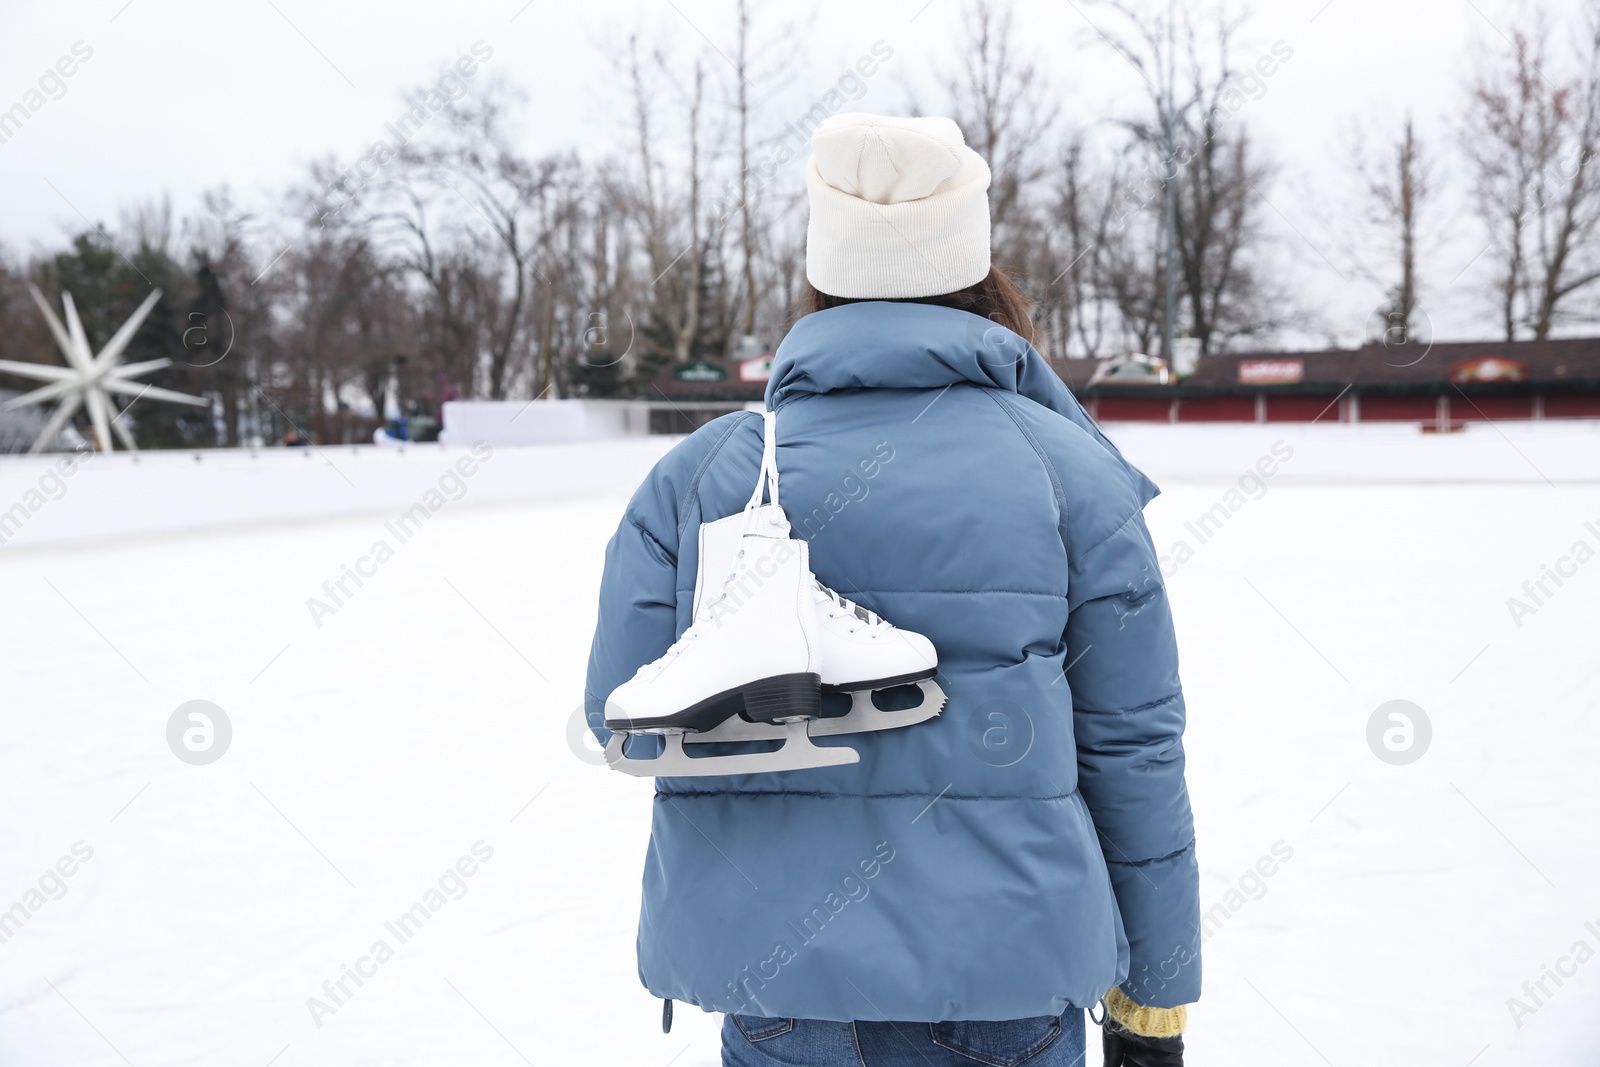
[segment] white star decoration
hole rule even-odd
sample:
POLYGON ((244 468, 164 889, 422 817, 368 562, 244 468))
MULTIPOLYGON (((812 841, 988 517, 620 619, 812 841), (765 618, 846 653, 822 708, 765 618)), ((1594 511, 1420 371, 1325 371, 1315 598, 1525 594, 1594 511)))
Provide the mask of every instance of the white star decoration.
POLYGON ((47 320, 52 335, 65 356, 67 367, 0 359, 0 371, 51 383, 0 404, 0 412, 59 397, 58 404, 29 451, 36 454, 52 441, 81 405, 87 408, 98 448, 111 452, 113 429, 129 451, 138 451, 132 435, 121 421, 121 412, 114 413, 113 393, 208 407, 206 399, 138 383, 134 378, 169 366, 172 360, 165 358, 123 365, 116 362, 162 293, 155 289, 97 354, 92 354, 70 293, 61 293, 67 321, 65 328, 36 286, 30 286, 32 296, 47 320))

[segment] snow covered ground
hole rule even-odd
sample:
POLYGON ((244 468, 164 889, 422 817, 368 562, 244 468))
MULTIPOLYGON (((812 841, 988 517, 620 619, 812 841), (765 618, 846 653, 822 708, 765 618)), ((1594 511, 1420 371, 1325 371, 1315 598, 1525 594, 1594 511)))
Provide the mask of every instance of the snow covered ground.
MULTIPOLYGON (((5 724, 0 751, 0 1064, 200 1065, 617 1063, 685 1067, 717 1063, 716 1017, 681 1009, 671 1035, 636 979, 633 938, 651 784, 606 772, 570 746, 604 545, 632 484, 668 441, 503 451, 461 475, 462 450, 93 460, 0 547, 0 658, 5 724), (185 764, 168 747, 169 719, 190 700, 213 701, 232 725, 228 751, 210 765, 185 764), (403 531, 391 524, 417 501, 428 513, 403 531)), ((1189 755, 1208 923, 1205 999, 1192 1014, 1190 1062, 1197 1065, 1593 1065, 1600 1047, 1600 720, 1600 427, 1571 424, 1425 436, 1408 427, 1111 427, 1112 435, 1165 486, 1147 514, 1168 562, 1190 706, 1189 755), (1414 763, 1386 763, 1369 745, 1369 719, 1392 699, 1422 708, 1432 736, 1414 763), (1266 476, 1238 481, 1280 441, 1293 451, 1266 476)), ((40 484, 39 460, 0 461, 0 510, 40 484)))

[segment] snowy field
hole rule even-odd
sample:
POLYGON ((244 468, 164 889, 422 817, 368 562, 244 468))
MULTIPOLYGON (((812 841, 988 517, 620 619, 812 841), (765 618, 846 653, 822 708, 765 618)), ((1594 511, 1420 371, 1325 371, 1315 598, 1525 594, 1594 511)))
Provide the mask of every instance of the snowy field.
MULTIPOLYGON (((466 450, 331 450, 326 454, 91 459, 0 548, 5 729, 0 738, 0 1065, 611 1064, 696 1067, 717 1063, 717 1018, 683 1008, 670 1035, 636 977, 633 941, 651 784, 608 772, 568 737, 579 699, 603 548, 633 484, 668 442, 656 441, 498 451, 470 475, 447 481, 466 450), (190 700, 213 701, 232 724, 228 751, 208 766, 183 763, 168 746, 168 719, 190 700), (389 524, 433 487, 444 502, 402 540, 389 524), (350 566, 368 574, 335 602, 325 592, 350 566)), ((1600 426, 1572 423, 1428 436, 1408 427, 1110 427, 1111 435, 1165 487, 1147 515, 1168 560, 1190 709, 1189 762, 1208 924, 1205 997, 1191 1016, 1192 1065, 1592 1065, 1600 1060, 1600 656, 1600 426), (1369 746, 1369 719, 1390 700, 1412 701, 1432 727, 1414 734, 1409 764, 1386 762, 1369 746), (1238 482, 1280 440, 1294 450, 1268 477, 1238 482)), ((0 509, 41 485, 39 460, 0 460, 0 509)))

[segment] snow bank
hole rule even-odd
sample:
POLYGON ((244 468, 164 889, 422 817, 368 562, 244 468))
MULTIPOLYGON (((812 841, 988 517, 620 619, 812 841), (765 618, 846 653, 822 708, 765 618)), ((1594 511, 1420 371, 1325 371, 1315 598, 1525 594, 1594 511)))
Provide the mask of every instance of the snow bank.
POLYGON ((6 548, 97 541, 120 541, 135 536, 258 525, 291 525, 315 520, 368 514, 397 516, 418 505, 438 502, 427 494, 435 491, 451 508, 593 496, 629 495, 647 470, 677 439, 661 437, 639 437, 596 443, 511 447, 416 445, 400 448, 367 446, 92 455, 78 461, 69 477, 61 472, 69 456, 0 459, 0 544, 6 548), (465 459, 474 470, 468 475, 459 468, 465 459))
POLYGON ((1159 482, 1232 478, 1244 473, 1281 441, 1293 451, 1277 476, 1285 480, 1373 482, 1559 482, 1600 478, 1600 420, 1474 423, 1454 433, 1424 433, 1413 423, 1315 424, 1293 423, 1243 424, 1197 424, 1105 423, 1103 429, 1125 454, 1159 482))
MULTIPOLYGON (((308 449, 220 450, 101 455, 80 461, 71 477, 56 476, 63 457, 0 457, 0 547, 17 548, 259 524, 286 524, 362 514, 401 514, 438 489, 452 507, 629 494, 656 460, 680 438, 647 436, 562 444, 499 446, 460 487, 438 485, 471 450, 465 445, 414 445, 396 449, 361 445, 308 449)), ((1560 482, 1600 479, 1600 421, 1474 425, 1454 434, 1423 434, 1413 425, 1266 424, 1168 425, 1109 423, 1105 432, 1157 482, 1234 481, 1254 471, 1277 482, 1560 482)))

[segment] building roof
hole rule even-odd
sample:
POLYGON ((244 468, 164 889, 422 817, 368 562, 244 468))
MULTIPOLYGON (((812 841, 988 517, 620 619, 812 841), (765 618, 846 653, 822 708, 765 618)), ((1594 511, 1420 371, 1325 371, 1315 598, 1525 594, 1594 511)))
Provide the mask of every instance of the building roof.
MULTIPOLYGON (((1457 386, 1466 390, 1483 389, 1528 391, 1569 388, 1600 389, 1600 337, 1517 342, 1460 342, 1387 346, 1373 342, 1356 349, 1235 353, 1202 356, 1195 371, 1173 387, 1103 383, 1090 388, 1076 366, 1065 377, 1074 390, 1096 394, 1145 393, 1152 389, 1187 394, 1254 392, 1336 392, 1350 387, 1358 391, 1394 392, 1431 391, 1457 386), (1497 370, 1512 376, 1497 379, 1491 376, 1497 370)), ((1052 361, 1060 372, 1064 365, 1093 363, 1087 360, 1052 361)))
POLYGON ((670 362, 657 373, 642 398, 646 400, 725 401, 742 403, 763 400, 767 384, 765 380, 741 381, 739 361, 709 360, 695 360, 688 363, 670 362), (692 375, 686 380, 680 376, 686 372, 692 375), (714 373, 720 373, 722 378, 714 378, 714 373), (699 371, 707 372, 702 375, 694 375, 699 371))
POLYGON ((1086 389, 1090 379, 1103 360, 1096 359, 1083 359, 1075 358, 1059 359, 1046 357, 1048 363, 1075 393, 1086 389))
MULTIPOLYGON (((1102 359, 1048 358, 1049 364, 1075 393, 1083 395, 1192 395, 1231 394, 1243 391, 1326 393, 1352 388, 1358 392, 1426 392, 1456 386, 1466 390, 1503 390, 1600 389, 1600 337, 1537 341, 1436 343, 1431 345, 1385 346, 1374 342, 1355 349, 1234 353, 1202 356, 1194 373, 1174 384, 1164 386, 1123 382, 1089 383, 1102 359), (1522 378, 1493 381, 1458 380, 1451 371, 1487 356, 1509 361, 1522 378), (1276 377, 1241 378, 1241 364, 1285 364, 1276 377)), ((741 380, 739 361, 700 360, 689 364, 669 363, 657 374, 644 398, 691 401, 761 402, 767 382, 741 380), (688 367, 703 371, 702 380, 684 380, 678 375, 688 367), (724 377, 709 381, 718 370, 724 377)))

